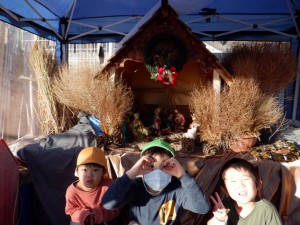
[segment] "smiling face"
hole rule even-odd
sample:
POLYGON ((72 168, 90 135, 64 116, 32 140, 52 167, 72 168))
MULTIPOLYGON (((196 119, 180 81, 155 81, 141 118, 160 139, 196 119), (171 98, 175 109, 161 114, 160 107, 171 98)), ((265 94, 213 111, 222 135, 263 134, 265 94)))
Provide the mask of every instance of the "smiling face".
POLYGON ((228 192, 228 193, 233 200, 236 201, 237 205, 242 207, 249 206, 254 204, 257 193, 257 191, 260 187, 259 182, 255 182, 255 178, 251 174, 250 172, 242 168, 228 168, 224 173, 224 180, 225 186, 228 192))
POLYGON ((104 167, 101 166, 96 164, 85 164, 83 165, 79 165, 77 168, 77 175, 79 179, 79 181, 76 185, 76 187, 84 191, 90 191, 97 187, 99 184, 103 176, 104 172, 104 167))

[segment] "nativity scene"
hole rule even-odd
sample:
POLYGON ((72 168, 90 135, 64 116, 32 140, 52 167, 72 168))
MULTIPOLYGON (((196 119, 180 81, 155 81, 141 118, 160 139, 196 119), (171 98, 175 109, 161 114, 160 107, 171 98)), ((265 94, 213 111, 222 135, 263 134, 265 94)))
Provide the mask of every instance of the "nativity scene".
MULTIPOLYGON (((37 75, 41 75, 43 64, 52 63, 49 73, 55 71, 56 76, 52 76, 51 84, 40 83, 40 89, 51 86, 53 93, 46 97, 41 90, 40 117, 53 118, 54 123, 42 124, 44 135, 58 134, 66 131, 77 123, 69 116, 84 112, 95 133, 98 144, 102 144, 108 151, 133 151, 140 150, 144 143, 158 138, 166 141, 182 155, 195 153, 195 156, 210 156, 226 151, 239 152, 252 152, 254 157, 284 161, 298 158, 297 150, 293 149, 285 153, 285 158, 270 146, 252 149, 257 144, 270 144, 270 140, 261 140, 262 134, 268 133, 272 136, 286 126, 282 109, 275 96, 281 90, 286 87, 295 76, 296 60, 286 43, 236 43, 229 52, 224 53, 221 59, 212 54, 206 47, 179 18, 173 7, 163 4, 156 9, 149 12, 132 32, 128 33, 120 43, 117 51, 102 68, 92 68, 85 66, 75 72, 63 67, 59 69, 55 62, 37 46, 33 49, 31 63, 37 75), (52 106, 52 111, 45 112, 47 100, 52 106), (285 79, 281 78, 281 73, 285 73, 285 79), (257 57, 263 58, 257 63, 257 57), (197 129, 192 125, 197 123, 197 129)), ((287 148, 295 143, 284 143, 287 148)))
MULTIPOLYGON (((39 92, 40 107, 38 111, 41 120, 44 136, 41 140, 18 150, 17 155, 24 164, 32 160, 35 171, 44 171, 36 160, 34 151, 54 149, 65 155, 64 162, 59 164, 60 171, 74 171, 74 155, 78 154, 81 146, 99 146, 105 151, 108 162, 108 174, 114 179, 124 174, 137 160, 145 143, 153 140, 160 139, 168 143, 176 153, 176 158, 183 164, 185 169, 201 183, 205 192, 210 194, 218 190, 219 181, 217 177, 221 162, 234 157, 244 158, 257 164, 266 180, 264 190, 273 185, 268 179, 281 184, 279 174, 284 170, 275 163, 282 162, 292 162, 298 160, 300 155, 300 148, 297 143, 284 140, 273 140, 274 131, 278 131, 288 124, 284 119, 283 110, 275 96, 281 89, 285 88, 294 77, 296 69, 296 60, 286 43, 238 43, 220 59, 210 52, 206 47, 179 18, 173 7, 163 4, 155 10, 148 13, 136 29, 129 33, 119 44, 119 49, 103 68, 94 68, 86 66, 74 71, 66 67, 59 67, 45 51, 37 46, 33 49, 31 62, 39 82, 39 92), (43 74, 45 79, 38 77, 44 69, 45 65, 51 65, 47 74, 43 74), (278 171, 268 177, 268 171, 278 171), (53 90, 46 95, 44 89, 53 90), (267 170, 264 161, 270 162, 267 170), (266 134, 270 134, 264 141, 262 137, 266 134), (285 78, 281 76, 284 72, 285 78)), ((181 216, 182 224, 203 224, 208 220, 206 215, 195 215, 190 212, 184 212, 181 216)), ((269 200, 276 203, 282 216, 286 215, 284 208, 286 202, 274 202, 286 194, 275 191, 266 196, 269 200)), ((52 193, 45 188, 36 190, 40 196, 52 193)), ((292 208, 287 209, 292 216, 296 217, 297 208, 294 203, 292 208)), ((61 178, 62 172, 57 175, 62 180, 70 182, 74 178, 73 173, 66 178, 61 178)), ((51 199, 49 195, 49 204, 56 204, 59 200, 51 199)), ((50 190, 54 187, 50 182, 46 182, 50 190)), ((50 213, 55 214, 58 209, 51 208, 50 213)), ((48 154, 48 150, 39 154, 48 154)), ((52 155, 50 159, 58 159, 52 155)), ((48 157, 38 157, 46 160, 48 157)))

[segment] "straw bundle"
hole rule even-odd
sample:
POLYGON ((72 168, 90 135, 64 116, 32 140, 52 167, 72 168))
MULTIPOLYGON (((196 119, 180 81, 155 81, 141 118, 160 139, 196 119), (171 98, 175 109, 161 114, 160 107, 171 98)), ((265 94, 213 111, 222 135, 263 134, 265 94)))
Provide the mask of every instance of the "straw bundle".
POLYGON ((255 79, 258 84, 260 89, 264 94, 273 95, 288 86, 291 81, 295 78, 297 62, 296 61, 296 56, 291 52, 289 44, 281 42, 273 43, 275 42, 243 42, 241 43, 235 43, 231 49, 226 53, 223 56, 221 60, 225 68, 235 77, 250 77, 255 79))
POLYGON ((54 134, 60 133, 66 129, 66 125, 68 122, 65 116, 69 114, 69 112, 66 108, 58 103, 53 93, 52 86, 52 82, 54 77, 58 71, 58 66, 51 52, 46 51, 45 47, 39 47, 37 43, 35 43, 29 57, 30 66, 34 73, 37 87, 37 105, 38 121, 41 127, 42 133, 43 135, 54 134))
POLYGON ((82 111, 95 116, 100 120, 102 131, 111 136, 116 129, 121 126, 125 113, 132 108, 133 100, 133 95, 131 89, 127 88, 123 83, 114 81, 108 74, 101 74, 100 69, 95 69, 90 66, 86 66, 74 71, 72 71, 65 67, 60 70, 59 75, 54 81, 53 90, 56 96, 62 104, 80 111, 82 111))

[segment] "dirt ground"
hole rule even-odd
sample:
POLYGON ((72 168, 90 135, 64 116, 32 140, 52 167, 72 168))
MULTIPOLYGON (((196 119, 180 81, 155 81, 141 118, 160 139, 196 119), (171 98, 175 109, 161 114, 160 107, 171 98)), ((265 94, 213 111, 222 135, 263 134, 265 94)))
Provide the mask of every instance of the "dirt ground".
POLYGON ((279 134, 279 138, 285 139, 297 142, 299 145, 300 143, 300 128, 298 127, 289 126, 289 127, 279 134))

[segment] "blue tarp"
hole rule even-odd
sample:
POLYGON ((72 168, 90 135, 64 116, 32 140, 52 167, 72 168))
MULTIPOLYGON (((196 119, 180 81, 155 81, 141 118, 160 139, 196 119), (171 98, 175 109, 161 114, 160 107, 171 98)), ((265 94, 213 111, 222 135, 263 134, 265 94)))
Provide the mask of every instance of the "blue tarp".
MULTIPOLYGON (((67 52, 68 43, 120 42, 131 31, 137 29, 136 25, 148 16, 150 11, 157 10, 166 0, 51 0, 0 0, 0 20, 4 21, 38 35, 57 42, 56 57, 59 62, 66 60, 68 55, 63 56, 60 52, 67 52)), ((225 0, 169 0, 169 4, 178 14, 180 18, 201 41, 237 41, 241 40, 248 41, 288 41, 292 43, 292 50, 298 57, 300 34, 300 0, 225 0)), ((286 93, 291 92, 296 102, 286 102, 287 118, 299 119, 299 102, 296 108, 294 104, 300 101, 298 88, 300 79, 298 74, 298 80, 289 87, 286 93)))
MULTIPOLYGON (((139 21, 142 18, 154 7, 162 3, 158 0, 0 0, 0 19, 23 28, 40 36, 57 40, 64 43, 99 42, 120 41, 139 21)), ((169 4, 176 10, 180 17, 192 30, 201 40, 287 40, 299 38, 299 12, 300 0, 253 0, 249 1, 233 0, 191 0, 187 1, 177 0, 169 0, 169 4)))
MULTIPOLYGON (((60 52, 67 52, 68 43, 120 42, 131 31, 137 29, 136 25, 148 16, 150 12, 156 10, 167 2, 178 14, 180 18, 201 41, 236 41, 240 40, 249 41, 291 41, 293 52, 298 55, 300 35, 300 0, 253 0, 249 1, 235 0, 146 0, 0 0, 0 19, 30 32, 57 42, 56 57, 59 62, 66 61, 67 55, 63 56, 60 52)), ((299 119, 298 107, 293 106, 300 98, 294 102, 286 103, 287 118, 299 119)), ((294 97, 298 97, 299 75, 298 80, 290 86, 287 92, 295 92, 294 97)))

